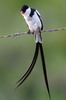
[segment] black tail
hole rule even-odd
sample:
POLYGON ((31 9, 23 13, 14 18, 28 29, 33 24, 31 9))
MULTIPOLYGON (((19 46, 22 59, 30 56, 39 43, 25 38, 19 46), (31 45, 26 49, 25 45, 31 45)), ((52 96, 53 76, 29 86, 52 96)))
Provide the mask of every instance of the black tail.
POLYGON ((48 81, 46 68, 44 56, 42 44, 40 43, 39 42, 40 48, 41 57, 42 61, 43 69, 45 80, 46 85, 47 89, 50 99, 51 100, 51 96, 50 93, 48 81))
POLYGON ((31 64, 27 71, 17 83, 18 83, 17 87, 15 88, 18 88, 28 77, 32 71, 36 62, 38 56, 39 48, 39 43, 36 43, 36 47, 34 56, 31 64))

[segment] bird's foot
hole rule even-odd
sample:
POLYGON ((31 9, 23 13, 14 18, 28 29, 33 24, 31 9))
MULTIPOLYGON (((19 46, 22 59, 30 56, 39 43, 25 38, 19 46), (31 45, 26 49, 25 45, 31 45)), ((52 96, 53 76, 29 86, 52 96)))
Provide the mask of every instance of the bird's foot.
POLYGON ((31 32, 29 29, 27 33, 30 34, 34 34, 34 32, 31 32))

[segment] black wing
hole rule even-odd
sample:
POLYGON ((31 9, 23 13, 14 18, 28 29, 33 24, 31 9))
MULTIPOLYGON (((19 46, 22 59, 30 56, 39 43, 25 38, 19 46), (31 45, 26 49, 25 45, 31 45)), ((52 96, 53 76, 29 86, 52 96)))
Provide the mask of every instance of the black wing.
POLYGON ((43 29, 43 22, 40 14, 36 9, 36 12, 41 22, 41 26, 42 24, 41 29, 42 31, 43 29))
POLYGON ((31 8, 31 12, 29 16, 32 17, 34 15, 35 9, 33 8, 31 8))

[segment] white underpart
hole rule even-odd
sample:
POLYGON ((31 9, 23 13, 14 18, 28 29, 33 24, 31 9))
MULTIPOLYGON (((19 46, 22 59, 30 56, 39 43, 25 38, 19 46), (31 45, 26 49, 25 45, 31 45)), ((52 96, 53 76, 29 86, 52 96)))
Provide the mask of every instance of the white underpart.
POLYGON ((35 37, 35 42, 38 43, 38 42, 42 43, 42 39, 40 35, 41 34, 36 34, 35 37))
POLYGON ((39 33, 38 33, 38 29, 41 29, 41 26, 43 26, 41 25, 41 22, 38 16, 37 13, 40 15, 40 13, 36 10, 36 12, 34 12, 34 15, 32 17, 29 16, 30 15, 31 9, 29 7, 24 14, 22 14, 26 22, 28 25, 31 32, 34 32, 36 36, 35 36, 36 38, 35 38, 35 41, 36 43, 39 42, 42 43, 39 33), (38 12, 36 13, 36 12, 38 12))

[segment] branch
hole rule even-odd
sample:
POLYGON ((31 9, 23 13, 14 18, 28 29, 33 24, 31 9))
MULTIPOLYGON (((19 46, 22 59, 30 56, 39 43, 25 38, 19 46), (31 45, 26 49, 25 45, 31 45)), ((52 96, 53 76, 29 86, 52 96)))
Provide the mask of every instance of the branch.
POLYGON ((58 28, 56 29, 44 30, 41 32, 50 32, 57 31, 66 30, 66 27, 62 28, 58 28))
MULTIPOLYGON (((0 38, 5 38, 10 37, 14 37, 24 34, 31 34, 27 32, 19 32, 17 33, 11 34, 4 36, 0 36, 0 38)), ((40 32, 50 32, 57 31, 66 30, 66 26, 65 28, 59 28, 55 29, 43 30, 40 32)))

